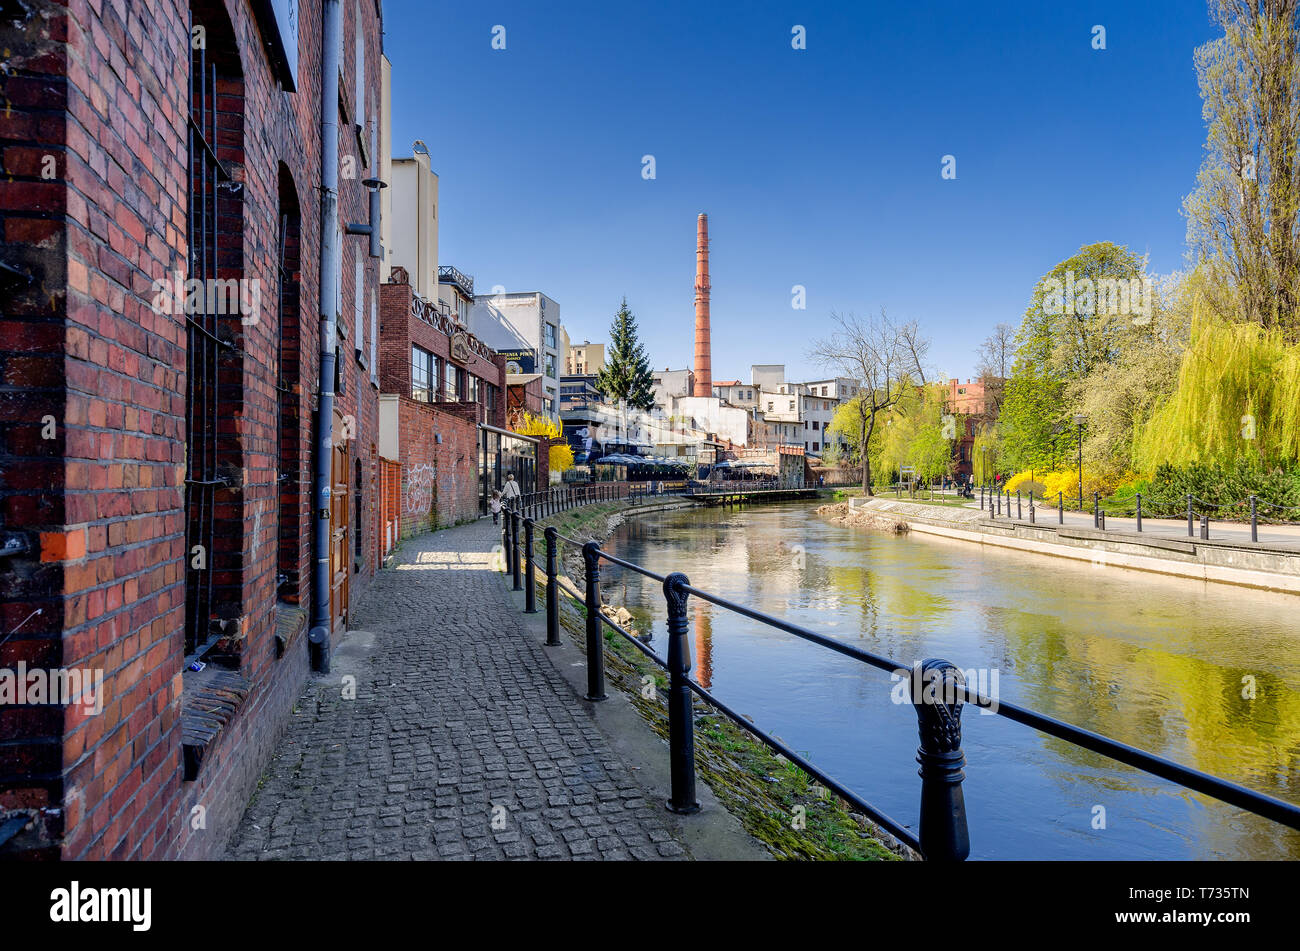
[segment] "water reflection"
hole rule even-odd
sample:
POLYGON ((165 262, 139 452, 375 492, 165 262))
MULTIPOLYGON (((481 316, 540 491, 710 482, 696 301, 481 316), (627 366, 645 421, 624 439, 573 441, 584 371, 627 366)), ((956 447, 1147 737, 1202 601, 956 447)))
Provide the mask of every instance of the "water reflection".
MULTIPOLYGON (((1019 554, 922 536, 894 537, 824 523, 807 506, 789 505, 730 512, 714 508, 656 515, 630 521, 610 543, 611 551, 656 571, 685 571, 693 584, 910 665, 929 656, 944 656, 962 668, 996 668, 1002 697, 1291 801, 1300 801, 1300 668, 1295 597, 1019 554)), ((1008 721, 967 711, 965 731, 973 854, 982 857, 1182 858, 1299 858, 1300 835, 1008 721)), ((914 822, 917 792, 914 714, 890 702, 888 676, 692 598, 695 675, 720 696, 814 757, 901 821, 914 822)), ((642 630, 664 633, 662 589, 632 573, 610 570, 607 597, 632 607, 642 630)))

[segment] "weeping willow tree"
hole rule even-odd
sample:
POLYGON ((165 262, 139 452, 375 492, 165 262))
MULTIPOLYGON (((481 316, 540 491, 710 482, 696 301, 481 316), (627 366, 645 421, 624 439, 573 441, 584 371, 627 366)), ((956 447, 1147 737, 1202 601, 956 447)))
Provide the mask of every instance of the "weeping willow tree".
POLYGON ((897 472, 902 466, 912 466, 920 479, 928 482, 950 474, 952 466, 952 446, 959 420, 944 413, 945 388, 939 385, 923 386, 908 386, 888 417, 881 436, 879 461, 882 468, 897 472))
POLYGON ((1162 464, 1229 463, 1243 458, 1262 465, 1292 468, 1300 458, 1300 345, 1288 343, 1281 328, 1267 330, 1254 323, 1221 321, 1199 307, 1193 318, 1191 336, 1179 370, 1175 391, 1157 405, 1136 442, 1138 465, 1149 473, 1162 464))

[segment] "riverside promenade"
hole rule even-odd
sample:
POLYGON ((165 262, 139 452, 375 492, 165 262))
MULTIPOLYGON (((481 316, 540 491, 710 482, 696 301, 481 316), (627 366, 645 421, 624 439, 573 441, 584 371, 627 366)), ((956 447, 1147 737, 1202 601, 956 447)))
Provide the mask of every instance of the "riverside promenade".
POLYGON ((482 521, 405 540, 393 569, 380 572, 370 596, 354 612, 353 627, 333 657, 332 672, 310 680, 228 850, 231 859, 659 859, 768 857, 716 803, 711 818, 693 817, 689 827, 665 810, 660 792, 667 751, 618 696, 595 706, 581 699, 565 672, 571 667, 581 674, 582 655, 570 648, 544 648, 535 615, 523 615, 492 561, 500 529, 482 521))

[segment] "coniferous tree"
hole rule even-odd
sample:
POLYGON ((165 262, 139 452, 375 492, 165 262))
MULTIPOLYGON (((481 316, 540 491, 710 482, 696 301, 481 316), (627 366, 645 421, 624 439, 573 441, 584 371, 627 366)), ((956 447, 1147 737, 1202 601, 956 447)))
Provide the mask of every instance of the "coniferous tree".
POLYGON ((606 364, 598 372, 596 387, 612 401, 625 400, 629 406, 644 410, 650 410, 654 404, 652 373, 648 358, 639 342, 636 321, 624 298, 619 310, 613 318, 610 331, 611 343, 606 364))

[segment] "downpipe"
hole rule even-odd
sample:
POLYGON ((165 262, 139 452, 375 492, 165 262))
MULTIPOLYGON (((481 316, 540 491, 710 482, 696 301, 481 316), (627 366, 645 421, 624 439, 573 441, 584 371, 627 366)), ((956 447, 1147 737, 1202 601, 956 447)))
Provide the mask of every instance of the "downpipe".
POLYGON ((321 213, 319 298, 320 312, 320 351, 314 470, 313 556, 315 560, 312 581, 310 627, 308 639, 312 670, 321 673, 330 672, 331 627, 330 608, 330 532, 332 441, 336 337, 335 308, 338 274, 338 82, 341 11, 339 0, 322 0, 322 81, 320 122, 321 144, 321 213))

